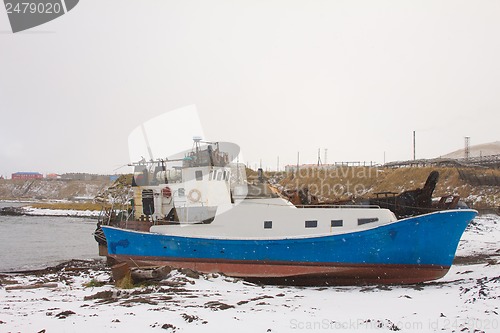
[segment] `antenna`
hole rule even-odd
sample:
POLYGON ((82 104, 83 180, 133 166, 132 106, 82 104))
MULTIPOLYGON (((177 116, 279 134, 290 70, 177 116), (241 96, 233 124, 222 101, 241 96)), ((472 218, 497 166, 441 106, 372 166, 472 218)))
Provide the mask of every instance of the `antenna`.
POLYGON ((464 150, 465 160, 468 161, 470 157, 470 138, 471 137, 467 136, 465 138, 465 146, 464 150))
MULTIPOLYGON (((202 138, 198 136, 194 136, 192 137, 193 141, 192 151, 193 151, 197 154, 199 153, 200 147, 200 143, 202 139, 202 138)), ((210 156, 210 159, 212 159, 212 156, 210 156)))
POLYGON ((240 180, 240 170, 239 157, 239 153, 237 156, 236 172, 237 176, 236 183, 239 184, 240 180))
POLYGON ((147 135, 144 125, 145 124, 141 124, 141 128, 144 138, 148 151, 149 156, 151 161, 154 161, 153 153, 152 152, 149 141, 147 135))

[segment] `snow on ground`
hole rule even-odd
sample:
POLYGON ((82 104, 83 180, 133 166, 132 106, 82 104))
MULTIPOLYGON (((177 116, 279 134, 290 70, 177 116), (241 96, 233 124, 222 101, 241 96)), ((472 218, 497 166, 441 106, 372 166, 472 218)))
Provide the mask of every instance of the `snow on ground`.
POLYGON ((500 251, 496 241, 500 235, 500 220, 498 216, 487 215, 477 218, 464 235, 457 252, 459 264, 453 266, 448 274, 438 281, 406 286, 306 287, 262 286, 215 274, 197 276, 174 271, 158 284, 130 289, 119 289, 110 284, 110 272, 102 263, 75 261, 44 272, 0 275, 0 332, 82 332, 91 331, 140 332, 223 332, 229 331, 248 332, 328 332, 332 331, 351 332, 500 332, 500 251), (6 290, 13 285, 30 285, 36 283, 57 283, 57 287, 22 290, 6 290))
POLYGON ((456 256, 470 257, 474 255, 494 253, 500 255, 499 251, 500 229, 500 217, 496 215, 482 215, 474 220, 470 223, 459 244, 456 254, 456 256))
POLYGON ((81 210, 54 209, 48 209, 34 208, 30 206, 21 208, 26 215, 37 216, 60 216, 83 217, 98 217, 101 213, 100 211, 86 210, 85 211, 81 210))

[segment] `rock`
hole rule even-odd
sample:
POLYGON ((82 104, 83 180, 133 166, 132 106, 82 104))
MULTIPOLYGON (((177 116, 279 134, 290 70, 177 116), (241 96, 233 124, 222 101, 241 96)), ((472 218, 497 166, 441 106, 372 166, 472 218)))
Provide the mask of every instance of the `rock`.
POLYGON ((171 329, 174 332, 176 332, 177 327, 171 324, 165 324, 160 328, 167 330, 171 329))
POLYGON ((171 268, 168 266, 159 266, 157 267, 143 267, 131 268, 130 271, 131 276, 134 283, 151 280, 156 280, 158 281, 166 278, 171 271, 171 268))
POLYGON ((70 310, 66 310, 68 311, 64 311, 59 313, 54 316, 59 319, 64 319, 71 315, 75 314, 76 313, 70 310))
POLYGON ((204 304, 205 308, 210 308, 215 311, 220 310, 225 310, 230 308, 234 308, 234 306, 230 305, 217 301, 211 301, 204 304))
POLYGON ((0 210, 0 215, 17 216, 27 215, 23 207, 5 207, 1 209, 0 210))
POLYGON ((182 268, 178 270, 187 277, 195 279, 199 279, 199 278, 201 274, 198 272, 188 268, 182 268))
POLYGON ((103 300, 110 300, 114 299, 114 295, 113 291, 109 290, 108 291, 104 291, 98 292, 96 294, 84 297, 84 301, 92 300, 96 299, 103 300))
POLYGON ((191 322, 200 320, 201 319, 197 316, 193 315, 189 315, 185 313, 181 314, 181 315, 186 322, 191 323, 191 322))

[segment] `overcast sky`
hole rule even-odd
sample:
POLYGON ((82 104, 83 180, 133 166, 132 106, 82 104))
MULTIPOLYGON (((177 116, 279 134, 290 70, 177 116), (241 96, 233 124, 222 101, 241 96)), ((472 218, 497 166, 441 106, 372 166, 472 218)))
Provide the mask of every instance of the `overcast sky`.
MULTIPOLYGON (((403 160, 412 158, 412 131, 417 131, 417 158, 432 158, 463 148, 465 136, 471 136, 471 144, 497 141, 500 116, 500 1, 402 1, 335 1, 257 1, 82 0, 74 9, 58 19, 27 31, 12 34, 4 7, 0 9, 0 175, 8 176, 15 171, 112 173, 116 168, 128 162, 128 134, 141 123, 171 110, 195 103, 207 139, 237 143, 252 167, 262 162, 265 168, 276 168, 278 155, 282 166, 296 163, 298 151, 301 163, 316 163, 318 148, 328 148, 328 161, 384 161, 403 160)), ((176 144, 166 127, 164 144, 176 144)))

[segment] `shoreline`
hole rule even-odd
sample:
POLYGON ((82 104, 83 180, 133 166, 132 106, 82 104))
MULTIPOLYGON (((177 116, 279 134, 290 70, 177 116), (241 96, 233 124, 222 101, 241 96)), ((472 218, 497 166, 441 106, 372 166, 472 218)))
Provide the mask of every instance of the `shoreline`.
MULTIPOLYGON (((22 206, 7 206, 0 209, 0 215, 13 216, 38 216, 61 217, 72 217, 85 218, 98 219, 102 211, 94 210, 63 209, 37 208, 33 207, 29 205, 29 204, 38 203, 40 202, 29 202, 28 205, 22 206)), ((5 203, 10 203, 12 202, 2 201, 5 203)))
POLYGON ((412 285, 304 287, 267 285, 259 285, 218 274, 191 274, 174 269, 165 277, 158 281, 119 288, 113 284, 111 270, 103 259, 66 261, 53 267, 16 272, 0 273, 0 331, 12 332, 71 331, 76 332, 101 331, 125 333, 146 332, 209 332, 229 331, 250 332, 331 331, 351 332, 357 330, 365 332, 401 331, 419 333, 424 332, 453 331, 470 333, 497 331, 500 327, 499 305, 500 291, 500 251, 497 246, 500 233, 500 218, 495 215, 486 215, 471 223, 462 237, 456 255, 457 261, 442 279, 412 285))
MULTIPOLYGON (((40 216, 63 217, 74 217, 98 219, 101 213, 101 210, 75 209, 61 209, 41 208, 33 207, 29 204, 43 204, 46 202, 34 201, 26 201, 22 202, 18 201, 14 201, 0 200, 0 203, 10 203, 27 204, 23 206, 7 206, 0 209, 0 215, 15 216, 40 216)), ((490 207, 492 208, 482 208, 476 209, 479 216, 492 215, 500 216, 500 208, 490 207)), ((76 208, 77 206, 83 203, 73 202, 64 202, 70 205, 74 204, 76 208)))
POLYGON ((393 331, 411 332, 448 331, 453 328, 462 332, 486 332, 497 329, 500 323, 497 300, 500 295, 498 283, 499 265, 483 264, 455 265, 443 279, 414 285, 304 287, 259 285, 218 274, 187 274, 174 269, 163 280, 122 289, 114 286, 110 269, 101 261, 72 260, 47 269, 16 273, 0 274, 0 305, 4 309, 0 317, 0 330, 17 331, 69 330, 77 332, 97 331, 132 332, 154 332, 161 328, 169 332, 211 332, 237 329, 241 332, 288 332, 295 329, 316 330, 326 328, 347 332, 357 329, 370 332, 393 331), (451 321, 457 322, 457 327, 449 327, 451 321))

